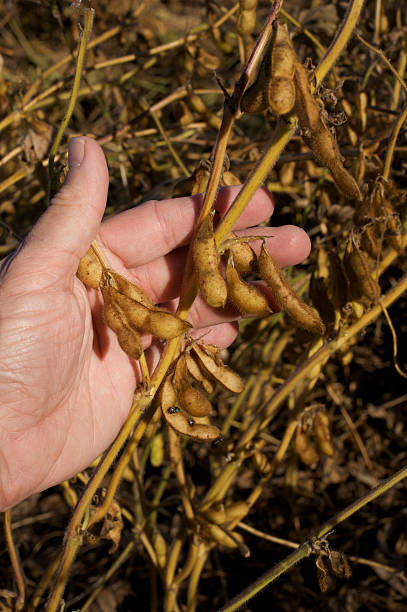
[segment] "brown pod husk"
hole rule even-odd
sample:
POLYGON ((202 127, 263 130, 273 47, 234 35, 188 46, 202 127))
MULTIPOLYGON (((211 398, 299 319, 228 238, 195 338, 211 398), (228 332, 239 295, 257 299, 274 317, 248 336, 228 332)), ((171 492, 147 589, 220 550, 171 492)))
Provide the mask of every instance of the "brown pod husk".
POLYGON ((211 376, 215 380, 222 384, 227 389, 235 393, 241 393, 244 388, 244 383, 238 374, 223 364, 219 365, 216 359, 213 355, 209 354, 201 347, 196 342, 191 348, 205 372, 211 376))
POLYGON ((77 277, 86 285, 94 289, 98 289, 101 281, 103 269, 101 264, 91 246, 86 253, 80 260, 77 272, 77 277))
POLYGON ((188 372, 185 354, 182 354, 179 358, 177 362, 174 376, 174 380, 180 405, 183 410, 192 416, 199 417, 210 416, 213 412, 212 405, 203 393, 189 384, 188 377, 188 372))
POLYGON ((294 80, 296 89, 296 98, 294 110, 298 116, 304 142, 309 146, 317 160, 329 169, 338 187, 346 197, 350 198, 361 199, 361 194, 358 186, 355 180, 343 166, 339 150, 335 139, 322 117, 319 106, 311 94, 307 73, 303 65, 296 59, 294 80))
POLYGON ((260 66, 258 74, 253 84, 247 88, 242 97, 240 105, 241 110, 246 113, 259 113, 267 110, 269 104, 267 96, 267 89, 266 85, 269 71, 270 60, 269 55, 269 50, 265 49, 265 55, 260 66))
POLYGON ((319 409, 314 416, 313 423, 313 433, 314 433, 318 448, 320 452, 331 458, 334 454, 334 448, 332 443, 329 425, 329 419, 327 413, 319 409))
POLYGON ((223 524, 226 520, 226 515, 225 508, 221 505, 218 509, 210 508, 201 513, 204 518, 211 523, 217 524, 218 525, 223 524))
POLYGON ((276 22, 273 40, 271 44, 271 59, 270 74, 267 84, 267 97, 270 108, 277 115, 285 114, 289 112, 293 109, 295 102, 295 93, 294 76, 296 55, 290 38, 286 24, 280 22, 276 22))
POLYGON ((188 370, 189 374, 199 383, 208 394, 212 393, 214 388, 213 385, 203 373, 194 357, 190 353, 186 353, 185 357, 188 370))
POLYGON ((162 570, 166 567, 167 559, 167 544, 165 539, 159 530, 155 527, 152 538, 152 543, 156 554, 158 565, 162 570))
POLYGON ((211 213, 205 217, 200 225, 196 234, 193 246, 193 260, 198 279, 199 289, 202 297, 207 304, 215 308, 219 308, 225 305, 227 298, 227 288, 226 283, 219 269, 219 258, 214 235, 213 226, 213 214, 211 213))
POLYGON ((247 36, 252 33, 255 27, 256 23, 256 12, 258 0, 239 0, 239 11, 237 19, 237 31, 240 36, 247 36))
POLYGON ((302 429, 301 424, 298 424, 296 431, 295 445, 295 449, 302 462, 306 465, 310 467, 314 466, 319 460, 319 456, 316 450, 310 441, 308 433, 304 432, 302 429))
POLYGON ((231 532, 232 536, 231 538, 227 533, 217 525, 213 523, 202 523, 202 529, 203 535, 207 537, 207 538, 216 542, 225 548, 234 549, 238 547, 238 543, 243 545, 243 538, 239 533, 235 532, 231 532))
POLYGON ((119 344, 123 351, 127 353, 131 357, 136 360, 140 358, 143 352, 143 349, 141 339, 137 331, 130 326, 125 315, 118 305, 113 300, 109 290, 102 287, 102 292, 104 300, 104 309, 103 311, 104 319, 108 327, 114 331, 118 339, 119 344))
POLYGON ((263 245, 258 260, 260 274, 262 278, 272 290, 275 298, 281 308, 286 311, 296 324, 314 333, 321 335, 325 334, 325 327, 317 311, 312 308, 303 302, 297 295, 286 280, 280 267, 273 259, 263 245))
POLYGON ((229 257, 226 267, 226 278, 228 286, 229 298, 241 313, 257 316, 265 316, 271 313, 266 297, 257 289, 252 285, 245 282, 240 278, 238 273, 234 266, 232 257, 229 257))
POLYGON ((242 502, 237 502, 226 507, 225 508, 225 521, 241 521, 248 514, 250 510, 250 506, 247 502, 241 501, 242 502))
POLYGON ((160 403, 165 422, 180 435, 185 435, 193 439, 201 441, 210 442, 214 441, 221 437, 221 430, 215 426, 209 424, 195 423, 192 419, 187 417, 184 412, 180 409, 180 403, 176 392, 171 380, 171 375, 168 375, 161 386, 160 395, 160 403))
POLYGON ((189 385, 184 387, 179 391, 178 395, 181 406, 187 413, 195 417, 211 416, 214 412, 211 404, 204 394, 200 390, 189 385))
POLYGON ((359 302, 368 306, 373 302, 377 301, 380 294, 380 288, 377 281, 373 277, 370 271, 370 266, 365 254, 350 240, 347 245, 345 251, 343 261, 345 273, 349 281, 350 292, 352 300, 359 302))
POLYGON ((147 308, 155 310, 156 308, 149 298, 141 289, 121 275, 111 269, 110 269, 105 272, 113 279, 113 286, 121 293, 147 307, 147 308))
POLYGON ((151 334, 161 339, 170 339, 178 337, 190 329, 191 325, 173 314, 157 308, 151 309, 121 293, 112 287, 111 291, 115 301, 120 307, 126 316, 130 325, 135 328, 151 334))
POLYGON ((229 251, 233 258, 234 265, 240 276, 246 276, 253 273, 256 269, 257 263, 257 258, 255 253, 248 242, 240 239, 232 232, 228 238, 221 244, 221 252, 229 251))
POLYGON ((201 424, 197 423, 191 424, 191 420, 182 412, 171 414, 167 412, 164 415, 166 421, 178 434, 187 436, 195 440, 206 442, 211 442, 221 438, 221 430, 216 426, 208 424, 201 424))
POLYGON ((162 432, 157 432, 151 442, 150 459, 151 465, 154 467, 159 467, 162 465, 164 457, 164 440, 162 432))

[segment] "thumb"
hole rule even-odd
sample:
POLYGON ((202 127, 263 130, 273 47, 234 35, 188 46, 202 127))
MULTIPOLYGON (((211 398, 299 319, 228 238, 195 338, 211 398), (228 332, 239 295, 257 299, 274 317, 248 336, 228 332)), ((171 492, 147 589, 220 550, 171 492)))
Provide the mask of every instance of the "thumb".
POLYGON ((50 206, 37 222, 25 240, 24 246, 16 258, 14 264, 24 266, 25 273, 44 268, 55 278, 64 278, 69 283, 76 272, 79 260, 85 253, 98 232, 106 204, 108 185, 108 172, 104 154, 100 146, 89 137, 77 137, 70 140, 68 153, 69 171, 62 187, 52 200, 50 206))

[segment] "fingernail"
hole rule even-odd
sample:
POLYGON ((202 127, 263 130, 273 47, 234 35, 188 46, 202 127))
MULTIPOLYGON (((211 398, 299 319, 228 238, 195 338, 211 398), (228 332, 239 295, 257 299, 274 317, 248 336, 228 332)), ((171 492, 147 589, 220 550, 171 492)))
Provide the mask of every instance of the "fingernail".
POLYGON ((85 142, 84 138, 80 137, 71 138, 69 142, 68 149, 68 163, 70 168, 80 167, 84 157, 85 147, 85 142))

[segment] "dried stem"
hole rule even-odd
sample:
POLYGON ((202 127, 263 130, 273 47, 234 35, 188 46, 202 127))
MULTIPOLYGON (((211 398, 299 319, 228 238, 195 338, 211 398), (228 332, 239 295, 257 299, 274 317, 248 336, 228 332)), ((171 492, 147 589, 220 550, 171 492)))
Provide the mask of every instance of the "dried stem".
POLYGON ((87 8, 85 11, 85 25, 81 37, 77 59, 74 82, 73 84, 70 98, 66 112, 52 146, 49 157, 49 165, 48 169, 49 173, 49 195, 52 196, 51 189, 54 176, 54 160, 56 152, 63 136, 65 130, 69 122, 76 104, 83 68, 88 41, 92 30, 94 16, 95 12, 93 8, 87 8))
POLYGON ((24 609, 25 601, 25 582, 20 562, 18 553, 13 540, 11 524, 11 510, 4 511, 4 523, 5 537, 6 541, 11 564, 13 569, 14 577, 16 582, 18 594, 15 606, 15 610, 18 612, 24 609))
POLYGON ((312 553, 313 547, 316 542, 328 534, 338 525, 378 497, 383 494, 402 480, 407 477, 407 467, 404 467, 390 478, 384 481, 367 494, 337 514, 331 519, 326 522, 317 530, 316 534, 303 543, 297 550, 264 574, 247 588, 219 610, 219 612, 232 612, 251 599, 254 595, 262 590, 297 563, 312 553))

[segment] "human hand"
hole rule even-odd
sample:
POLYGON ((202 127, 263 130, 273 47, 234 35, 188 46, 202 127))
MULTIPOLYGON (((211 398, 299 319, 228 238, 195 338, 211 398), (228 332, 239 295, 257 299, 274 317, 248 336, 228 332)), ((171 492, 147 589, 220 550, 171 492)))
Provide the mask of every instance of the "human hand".
MULTIPOLYGON (((172 302, 179 294, 187 246, 202 203, 202 196, 186 197, 158 202, 152 201, 101 222, 106 203, 108 184, 108 172, 102 149, 90 137, 71 140, 69 160, 70 169, 64 185, 32 230, 15 256, 0 276, 0 382, 1 411, 0 448, 0 509, 5 510, 31 494, 45 489, 72 476, 89 465, 114 439, 127 416, 135 388, 140 379, 139 366, 119 348, 116 336, 103 324, 102 301, 98 291, 86 288, 75 275, 80 260, 96 236, 111 267, 141 287, 155 303, 172 302)), ((302 230, 293 226, 243 230, 266 220, 273 212, 272 197, 263 189, 258 191, 238 222, 239 233, 268 235, 267 248, 282 266, 301 262, 309 254, 309 239, 302 230)), ((235 339, 238 314, 232 309, 214 311, 197 298, 188 317, 199 335, 206 334, 205 340, 226 347, 235 339)), ((145 335, 143 340, 149 367, 154 368, 160 356, 160 344, 145 335)), ((223 215, 239 188, 231 187, 219 191, 216 207, 223 215)))

